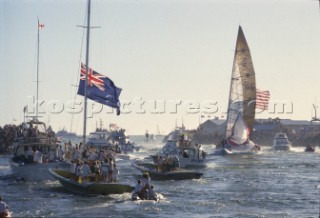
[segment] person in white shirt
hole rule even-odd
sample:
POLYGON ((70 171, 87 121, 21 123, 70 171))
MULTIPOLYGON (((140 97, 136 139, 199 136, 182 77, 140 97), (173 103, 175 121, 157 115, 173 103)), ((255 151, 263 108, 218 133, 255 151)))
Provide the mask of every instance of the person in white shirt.
POLYGON ((142 188, 141 181, 139 178, 137 181, 137 183, 134 189, 134 193, 138 195, 140 195, 140 192, 142 188))
POLYGON ((38 163, 42 163, 42 160, 43 154, 41 153, 42 152, 37 149, 35 152, 33 159, 34 162, 38 163))
POLYGON ((63 161, 64 159, 64 151, 62 150, 62 146, 59 146, 58 151, 57 149, 57 153, 59 161, 63 161))
POLYGON ((97 156, 96 152, 92 152, 92 154, 91 152, 88 158, 88 160, 93 161, 99 160, 98 159, 98 154, 97 156))
POLYGON ((71 174, 75 174, 76 167, 77 163, 76 165, 75 161, 72 160, 70 166, 70 172, 71 174))
POLYGON ((114 164, 112 163, 114 163, 112 158, 110 158, 108 162, 108 178, 109 182, 112 182, 112 177, 114 169, 114 164))
POLYGON ((92 174, 90 167, 91 166, 89 166, 87 161, 85 161, 83 166, 82 169, 82 174, 84 178, 85 181, 90 181, 90 177, 92 174))
POLYGON ((73 160, 80 160, 81 158, 81 154, 78 147, 77 147, 74 152, 73 156, 73 160))
POLYGON ((151 185, 148 192, 148 199, 151 200, 157 200, 157 195, 153 188, 153 185, 151 185))
POLYGON ((115 182, 118 180, 119 172, 118 168, 115 162, 114 164, 113 167, 114 165, 113 170, 112 177, 112 181, 115 182))

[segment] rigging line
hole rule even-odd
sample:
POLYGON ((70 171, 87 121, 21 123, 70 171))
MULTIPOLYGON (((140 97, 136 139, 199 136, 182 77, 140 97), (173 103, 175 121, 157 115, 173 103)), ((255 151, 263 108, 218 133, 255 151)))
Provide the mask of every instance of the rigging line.
MULTIPOLYGON (((82 40, 81 41, 80 52, 78 66, 76 82, 76 84, 79 83, 80 70, 81 66, 81 62, 83 46, 85 32, 85 28, 83 28, 82 40)), ((74 117, 74 113, 72 113, 71 117, 70 132, 72 132, 73 121, 74 117)), ((85 13, 85 17, 83 22, 85 26, 86 21, 87 13, 85 13)), ((75 102, 77 95, 77 93, 74 94, 73 102, 75 102)))

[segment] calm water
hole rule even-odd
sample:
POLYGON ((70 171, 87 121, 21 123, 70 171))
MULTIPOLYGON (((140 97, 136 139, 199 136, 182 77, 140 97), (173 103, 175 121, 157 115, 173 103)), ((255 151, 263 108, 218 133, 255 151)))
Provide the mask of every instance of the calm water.
MULTIPOLYGON (((58 182, 19 182, 14 180, 11 175, 11 171, 6 157, 0 157, 0 193, 13 212, 13 217, 143 217, 246 217, 319 217, 320 203, 320 154, 319 150, 315 153, 305 153, 302 148, 294 148, 292 152, 286 153, 275 153, 265 146, 260 154, 256 155, 222 157, 218 156, 207 156, 210 161, 208 167, 202 170, 204 176, 198 180, 174 181, 153 181, 156 191, 162 193, 165 199, 158 203, 152 202, 130 202, 130 194, 95 197, 89 197, 70 194, 63 189, 58 182)), ((134 185, 140 172, 131 167, 130 161, 119 161, 121 180, 134 185)), ((131 138, 143 147, 139 153, 134 153, 133 157, 142 159, 146 156, 154 153, 161 148, 162 142, 145 142, 140 138, 131 138)), ((209 152, 214 149, 209 146, 204 147, 209 152)))

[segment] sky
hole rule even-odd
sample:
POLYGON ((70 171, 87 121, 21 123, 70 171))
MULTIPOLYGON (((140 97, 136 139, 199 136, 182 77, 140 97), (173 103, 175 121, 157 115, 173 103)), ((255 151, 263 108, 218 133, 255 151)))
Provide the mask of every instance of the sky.
MULTIPOLYGON (((110 108, 89 101, 87 132, 94 131, 100 119, 107 128, 111 122, 126 129, 128 134, 155 133, 157 126, 164 135, 178 125, 184 124, 189 130, 195 128, 207 119, 216 117, 225 118, 225 112, 227 107, 231 74, 238 27, 241 25, 249 45, 255 70, 257 87, 262 90, 269 90, 271 95, 269 110, 256 114, 256 118, 276 118, 302 120, 310 120, 314 113, 313 104, 320 105, 320 19, 319 2, 315 0, 177 0, 92 0, 91 17, 91 25, 98 27, 90 30, 89 66, 98 72, 111 78, 118 87, 122 88, 120 99, 123 108, 120 116, 110 112, 110 108), (283 102, 286 106, 283 111, 280 106, 283 102)), ((41 119, 52 126, 55 131, 63 129, 81 134, 83 130, 83 113, 71 114, 72 101, 82 102, 83 97, 76 95, 79 76, 79 61, 85 62, 85 45, 84 30, 76 25, 85 25, 86 7, 87 2, 83 0, 42 0, 0 0, 0 97, 1 103, 0 126, 13 123, 18 124, 24 120, 23 107, 28 105, 29 110, 34 107, 33 98, 36 94, 37 18, 46 26, 40 30, 39 81, 39 99, 45 102, 40 107, 41 119)))

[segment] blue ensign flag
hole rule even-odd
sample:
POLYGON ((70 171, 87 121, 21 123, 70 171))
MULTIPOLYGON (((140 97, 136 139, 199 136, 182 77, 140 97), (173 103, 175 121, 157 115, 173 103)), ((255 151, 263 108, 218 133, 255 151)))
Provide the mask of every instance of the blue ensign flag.
MULTIPOLYGON (((120 113, 120 106, 119 97, 122 90, 122 89, 116 87, 112 80, 107 77, 96 72, 89 68, 88 73, 87 98, 100 103, 117 109, 117 115, 121 114, 120 113)), ((80 95, 84 96, 85 92, 85 85, 86 65, 82 63, 81 64, 81 74, 80 81, 77 94, 80 95)))

